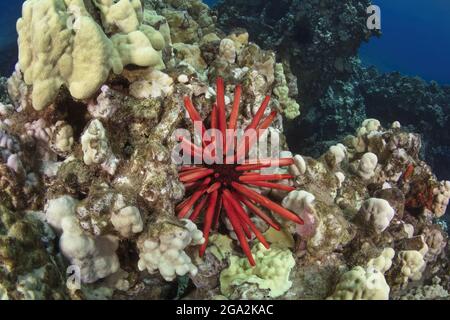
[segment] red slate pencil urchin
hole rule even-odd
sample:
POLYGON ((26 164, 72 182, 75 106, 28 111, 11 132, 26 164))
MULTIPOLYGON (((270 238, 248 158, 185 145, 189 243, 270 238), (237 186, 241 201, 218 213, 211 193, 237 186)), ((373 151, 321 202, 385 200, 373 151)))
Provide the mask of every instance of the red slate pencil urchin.
MULTIPOLYGON (((263 175, 258 171, 264 168, 276 166, 288 166, 294 163, 292 158, 274 159, 260 159, 252 160, 248 159, 248 151, 256 142, 255 137, 246 139, 237 146, 237 151, 231 153, 233 162, 229 161, 230 153, 226 145, 226 139, 218 139, 207 135, 205 126, 199 114, 189 97, 185 97, 184 102, 190 118, 194 122, 198 122, 201 126, 203 135, 202 140, 203 147, 197 146, 183 138, 181 140, 189 157, 205 158, 204 149, 214 142, 213 148, 225 150, 221 163, 204 161, 199 165, 183 165, 179 171, 179 178, 185 186, 189 196, 175 208, 180 219, 184 218, 192 211, 189 218, 195 222, 203 211, 205 212, 203 232, 206 241, 200 249, 200 256, 204 255, 208 242, 210 232, 213 225, 217 229, 222 209, 227 216, 243 250, 252 266, 256 265, 247 240, 251 238, 252 232, 266 248, 270 246, 250 218, 249 213, 253 213, 279 232, 280 226, 267 214, 260 207, 264 207, 284 218, 299 224, 304 224, 302 220, 295 214, 248 187, 250 186, 292 191, 296 188, 274 182, 292 178, 292 176, 284 174, 263 175), (244 158, 236 162, 243 154, 244 158)), ((228 122, 226 121, 224 79, 217 78, 217 101, 212 110, 210 119, 210 128, 218 130, 223 136, 237 130, 237 123, 241 93, 241 87, 237 85, 234 94, 234 100, 228 122)), ((276 116, 276 111, 263 119, 265 111, 271 98, 267 96, 251 122, 244 131, 253 130, 257 132, 256 139, 269 127, 276 116)))

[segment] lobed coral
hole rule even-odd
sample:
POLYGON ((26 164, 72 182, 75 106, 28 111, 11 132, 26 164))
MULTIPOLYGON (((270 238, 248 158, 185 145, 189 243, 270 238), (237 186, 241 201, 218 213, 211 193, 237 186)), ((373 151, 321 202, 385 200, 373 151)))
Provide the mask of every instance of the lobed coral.
POLYGON ((257 299, 267 296, 272 298, 276 298, 286 293, 293 284, 289 279, 291 271, 295 264, 295 261, 291 254, 288 250, 284 250, 274 247, 270 249, 264 248, 263 244, 258 244, 252 250, 257 262, 257 266, 253 268, 246 260, 233 256, 230 259, 230 266, 220 274, 221 292, 226 296, 230 298, 238 298, 257 299))
POLYGON ((361 267, 356 267, 343 275, 336 287, 336 291, 328 298, 335 300, 388 300, 390 290, 382 273, 375 269, 371 268, 365 269, 361 267))
MULTIPOLYGON (((198 2, 189 13, 203 28, 205 40, 198 38, 197 26, 187 31, 172 20, 183 12, 178 3, 143 4, 139 1, 69 1, 29 0, 24 6, 23 16, 18 23, 20 50, 19 63, 7 86, 13 103, 2 105, 2 203, 15 210, 34 208, 44 213, 45 223, 55 230, 64 263, 60 268, 75 267, 79 269, 81 288, 70 290, 71 297, 96 298, 130 295, 161 297, 149 284, 163 280, 170 281, 187 274, 194 279, 200 264, 191 247, 197 247, 204 242, 202 235, 192 223, 182 224, 174 215, 175 204, 181 200, 185 191, 178 177, 177 167, 172 163, 170 149, 177 143, 171 137, 175 129, 183 125, 182 102, 186 96, 193 96, 201 107, 211 98, 207 73, 216 76, 220 73, 229 77, 228 71, 210 61, 206 63, 202 55, 215 46, 219 52, 221 38, 214 34, 214 20, 206 6, 198 2), (43 47, 30 41, 42 41, 45 37, 53 42, 47 54, 42 54, 43 47), (183 37, 194 39, 189 43, 180 42, 183 37), (39 72, 44 64, 55 66, 39 72), (200 40, 209 47, 200 49, 200 40), (51 26, 42 33, 45 23, 51 26), (40 37, 32 37, 34 32, 41 33, 40 37), (65 38, 56 45, 58 37, 65 38)), ((241 70, 239 79, 229 79, 234 83, 247 77, 258 77, 258 86, 243 84, 243 90, 246 103, 262 101, 263 93, 273 91, 275 60, 256 46, 252 46, 252 54, 259 58, 261 71, 250 74, 252 60, 241 58, 249 45, 243 37, 234 40, 228 39, 228 49, 234 52, 236 59, 224 58, 231 70, 241 70)), ((236 113, 240 123, 249 124, 255 114, 247 108, 236 113)), ((280 119, 272 116, 275 124, 280 125, 280 119)))
POLYGON ((33 107, 38 110, 42 110, 53 102, 62 85, 66 85, 73 97, 80 100, 90 98, 106 81, 111 70, 116 74, 120 74, 125 66, 131 64, 142 66, 157 66, 162 64, 160 51, 164 48, 165 43, 161 34, 150 26, 141 24, 143 12, 140 1, 121 1, 115 4, 110 1, 96 1, 91 4, 98 7, 102 14, 102 22, 97 22, 81 0, 29 0, 24 3, 22 16, 17 23, 19 38, 19 64, 24 76, 24 80, 27 85, 33 85, 33 107), (110 38, 106 35, 115 32, 110 38))
POLYGON ((191 276, 195 276, 198 271, 196 266, 192 263, 190 258, 183 250, 188 246, 202 245, 205 241, 202 234, 191 221, 182 219, 184 226, 180 226, 163 223, 159 226, 159 231, 156 231, 158 227, 154 227, 149 231, 149 235, 145 237, 141 237, 138 243, 140 251, 140 259, 137 266, 141 270, 148 270, 151 274, 158 270, 166 281, 173 281, 178 276, 183 276, 189 273, 191 276))

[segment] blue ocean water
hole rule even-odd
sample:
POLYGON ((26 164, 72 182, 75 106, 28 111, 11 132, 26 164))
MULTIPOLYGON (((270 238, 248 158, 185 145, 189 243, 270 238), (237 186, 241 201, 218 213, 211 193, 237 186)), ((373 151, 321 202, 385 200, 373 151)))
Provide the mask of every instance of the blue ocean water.
POLYGON ((204 0, 203 2, 209 5, 210 6, 212 6, 217 2, 219 1, 215 0, 204 0))
POLYGON ((23 0, 11 0, 7 1, 1 1, 0 6, 0 76, 9 76, 13 70, 14 66, 17 61, 17 43, 16 22, 19 16, 20 18, 23 0))
MULTIPOLYGON (((380 6, 382 18, 382 29, 383 35, 379 38, 372 38, 369 43, 362 46, 360 50, 360 57, 365 65, 374 65, 382 72, 398 71, 405 75, 418 76, 428 81, 434 80, 442 84, 450 84, 450 0, 372 0, 373 4, 380 6)), ((206 3, 213 6, 218 0, 207 0, 206 3)))
MULTIPOLYGON (((441 83, 450 84, 450 24, 447 20, 450 16, 450 0, 374 0, 374 3, 381 7, 383 36, 379 39, 373 39, 361 48, 360 53, 363 62, 368 65, 375 65, 382 71, 398 71, 407 75, 417 75, 427 80, 435 80, 441 83)), ((0 2, 0 75, 9 75, 12 71, 17 58, 17 52, 15 23, 21 12, 21 6, 24 0, 10 0, 0 2)), ((218 0, 206 0, 206 4, 213 6, 218 0)))
POLYGON ((373 3, 381 7, 382 35, 380 39, 374 38, 360 49, 360 55, 363 62, 368 65, 375 65, 382 71, 398 71, 406 75, 419 76, 426 80, 434 80, 442 84, 450 84, 450 0, 374 0, 373 3))

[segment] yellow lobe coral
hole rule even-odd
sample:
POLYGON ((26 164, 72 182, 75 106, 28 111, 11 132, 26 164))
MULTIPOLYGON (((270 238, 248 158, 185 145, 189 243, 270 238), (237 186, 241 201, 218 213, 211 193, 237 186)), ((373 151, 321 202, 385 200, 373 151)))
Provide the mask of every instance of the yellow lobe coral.
POLYGON ((23 6, 22 16, 17 23, 17 29, 19 36, 19 63, 26 84, 33 87, 33 107, 37 110, 42 110, 54 101, 61 87, 65 85, 75 99, 81 100, 90 98, 106 81, 111 71, 119 75, 126 65, 133 64, 143 67, 157 67, 162 68, 164 64, 160 52, 165 46, 164 38, 158 31, 149 26, 141 25, 142 17, 142 7, 139 0, 122 0, 114 5, 112 1, 99 1, 103 8, 105 29, 112 28, 111 23, 118 33, 114 34, 110 40, 102 28, 88 12, 82 0, 26 0, 23 6), (120 15, 116 12, 129 12, 126 16, 120 15))
POLYGON ((95 5, 99 8, 102 18, 102 23, 107 32, 113 31, 117 28, 120 32, 127 33, 138 30, 143 18, 142 4, 141 4, 140 0, 121 0, 116 3, 112 0, 94 0, 95 5))
POLYGON ((65 2, 61 0, 27 0, 23 6, 23 17, 17 21, 17 28, 19 35, 19 63, 27 85, 33 85, 33 105, 35 109, 41 110, 53 102, 61 86, 66 85, 75 99, 84 99, 89 97, 105 82, 111 68, 120 73, 123 69, 120 60, 111 43, 100 27, 91 17, 87 16, 84 7, 76 12, 76 21, 73 25, 73 30, 69 29, 71 17, 65 2))
POLYGON ((256 284, 260 290, 268 290, 271 298, 275 298, 284 295, 290 288, 293 284, 289 279, 292 268, 295 266, 295 261, 290 250, 273 247, 267 250, 262 244, 258 244, 253 247, 252 252, 256 261, 256 266, 252 267, 246 258, 241 258, 234 256, 230 256, 230 266, 221 273, 220 280, 222 293, 226 296, 230 297, 234 289, 244 284, 256 284))

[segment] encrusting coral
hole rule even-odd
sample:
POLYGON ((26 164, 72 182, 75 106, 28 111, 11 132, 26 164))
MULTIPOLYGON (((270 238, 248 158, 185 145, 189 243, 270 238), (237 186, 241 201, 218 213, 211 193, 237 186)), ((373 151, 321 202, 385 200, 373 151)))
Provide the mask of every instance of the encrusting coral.
MULTIPOLYGON (((18 65, 7 83, 9 98, 0 103, 0 298, 5 299, 169 299, 178 291, 180 297, 202 299, 396 299, 424 295, 442 298, 448 289, 448 238, 442 218, 450 199, 449 181, 438 181, 431 168, 420 158, 421 136, 404 130, 399 121, 385 129, 379 120, 367 119, 355 134, 333 143, 320 158, 290 153, 284 134, 284 119, 299 116, 299 105, 294 101, 296 86, 288 63, 278 64, 276 55, 249 41, 249 33, 238 29, 227 34, 216 28, 214 15, 201 1, 75 0, 27 0, 18 26, 20 55, 18 65), (177 128, 196 137, 196 123, 207 137, 211 128, 239 130, 262 129, 258 145, 270 146, 272 154, 254 160, 245 152, 241 164, 210 164, 207 158, 228 149, 229 143, 193 145, 180 138, 177 128), (184 146, 189 159, 202 154, 201 162, 188 165, 174 162, 175 151, 184 146), (437 288, 435 278, 443 279, 437 288)), ((249 148, 252 141, 236 145, 249 148)))

